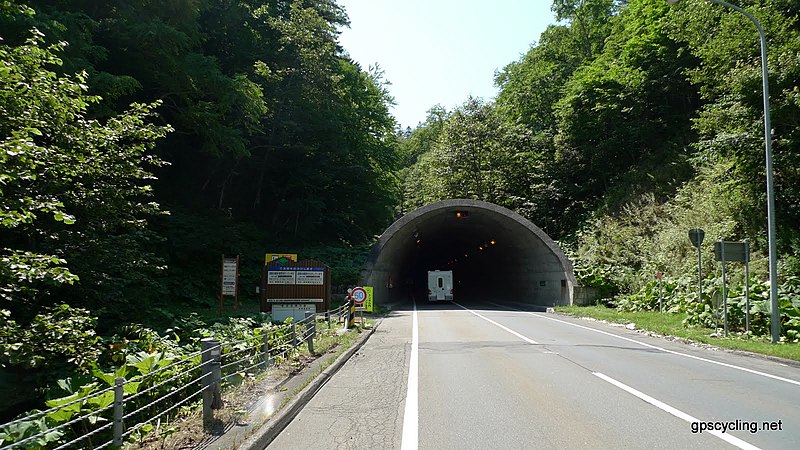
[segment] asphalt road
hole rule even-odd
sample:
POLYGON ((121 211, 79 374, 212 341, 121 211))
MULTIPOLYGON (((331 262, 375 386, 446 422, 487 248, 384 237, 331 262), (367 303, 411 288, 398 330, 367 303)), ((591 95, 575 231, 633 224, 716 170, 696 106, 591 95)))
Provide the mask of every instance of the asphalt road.
POLYGON ((361 350, 322 389, 271 445, 270 449, 386 448, 421 449, 554 448, 797 448, 800 438, 800 368, 775 361, 688 346, 605 324, 545 313, 518 311, 490 303, 465 305, 449 304, 423 305, 391 313, 361 350), (717 426, 720 430, 699 432, 700 427, 717 426))

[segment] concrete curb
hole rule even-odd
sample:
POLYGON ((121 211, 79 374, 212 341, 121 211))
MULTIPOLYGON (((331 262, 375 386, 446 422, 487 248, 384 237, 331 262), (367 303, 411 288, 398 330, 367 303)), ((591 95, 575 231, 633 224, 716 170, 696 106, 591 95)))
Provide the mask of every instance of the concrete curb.
POLYGON ((351 348, 341 355, 328 367, 324 370, 292 400, 254 432, 252 436, 236 448, 239 450, 261 450, 267 447, 292 420, 299 414, 306 405, 324 385, 366 342, 382 322, 380 318, 373 328, 358 340, 351 348))

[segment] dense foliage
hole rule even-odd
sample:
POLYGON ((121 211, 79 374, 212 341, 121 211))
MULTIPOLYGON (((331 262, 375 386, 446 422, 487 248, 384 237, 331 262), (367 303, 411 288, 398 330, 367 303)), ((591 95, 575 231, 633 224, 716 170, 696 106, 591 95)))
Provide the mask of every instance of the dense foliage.
MULTIPOLYGON (((399 132, 388 110, 392 103, 380 67, 360 68, 337 43, 338 31, 349 19, 334 0, 136 0, 103 5, 83 0, 28 0, 27 5, 0 1, 0 360, 0 388, 9 408, 20 410, 34 400, 6 387, 15 379, 40 388, 68 374, 87 374, 127 324, 172 325, 189 311, 214 305, 220 254, 242 255, 242 295, 253 297, 264 253, 290 251, 334 264, 334 284, 354 283, 371 240, 395 217, 430 202, 455 197, 482 199, 513 209, 534 222, 568 248, 582 283, 599 288, 605 301, 630 310, 655 308, 654 273, 665 272, 668 308, 688 312, 687 325, 706 325, 716 319, 713 300, 719 284, 710 245, 702 253, 707 293, 699 300, 691 280, 696 274, 696 255, 686 236, 687 228, 704 227, 708 239, 751 240, 753 251, 754 333, 766 330, 763 282, 766 278, 765 180, 760 55, 756 30, 744 15, 705 1, 686 1, 671 7, 662 0, 554 0, 551 6, 559 22, 547 28, 529 50, 495 75, 500 94, 494 99, 468 99, 452 111, 436 105, 418 128, 399 132)), ((742 0, 738 3, 762 21, 768 36, 783 331, 788 340, 798 339, 800 314, 797 280, 800 268, 800 6, 795 0, 742 0)), ((743 280, 740 266, 731 265, 733 313, 740 324, 743 280)))
MULTIPOLYGON (((79 0, 0 2, 0 302, 1 379, 21 376, 38 387, 69 371, 84 371, 101 340, 133 321, 164 328, 185 309, 192 310, 216 305, 220 254, 242 255, 242 295, 253 302, 265 252, 294 252, 306 258, 321 256, 333 259, 335 283, 353 283, 369 240, 393 219, 396 190, 395 122, 388 110, 391 103, 380 68, 361 69, 337 43, 338 28, 347 25, 346 13, 332 0, 138 1, 103 5, 79 0)), ((26 401, 15 394, 4 406, 26 401)))
MULTIPOLYGON (((125 412, 133 416, 125 418, 127 442, 140 442, 145 438, 161 441, 177 430, 180 419, 190 417, 195 404, 186 401, 198 397, 202 384, 198 382, 203 376, 201 339, 212 339, 220 343, 222 388, 234 387, 264 371, 268 359, 279 366, 286 361, 293 365, 304 344, 303 340, 292 341, 292 327, 288 324, 272 325, 267 314, 258 314, 248 317, 232 318, 226 323, 206 324, 194 313, 176 321, 175 326, 164 334, 135 324, 121 328, 120 333, 110 337, 104 349, 87 353, 84 357, 82 370, 70 377, 59 379, 49 387, 42 411, 36 411, 7 426, 0 426, 0 443, 9 444, 25 440, 24 448, 56 448, 81 439, 92 447, 112 440, 110 425, 113 419, 114 388, 117 377, 125 379, 123 387, 125 412), (264 353, 264 342, 269 342, 269 354, 264 353)), ((332 340, 336 332, 320 320, 316 325, 318 340, 332 340)), ((303 333, 307 324, 301 324, 296 332, 303 333)), ((52 326, 45 325, 39 331, 53 330, 52 326)))
MULTIPOLYGON (((185 252, 193 252, 196 243, 182 240, 185 222, 212 234, 232 236, 197 255, 208 261, 242 243, 226 222, 253 224, 274 246, 332 242, 359 243, 375 234, 392 218, 395 184, 394 120, 387 112, 392 100, 385 89, 380 68, 365 71, 352 62, 337 44, 337 28, 347 24, 346 14, 332 0, 284 1, 269 0, 243 1, 128 2, 109 8, 96 8, 91 1, 29 1, 36 14, 5 14, 1 22, 5 44, 11 49, 24 42, 31 29, 37 29, 45 42, 66 42, 57 53, 63 64, 54 72, 68 76, 77 72, 93 99, 86 112, 99 119, 115 117, 129 102, 160 103, 146 111, 174 129, 148 155, 170 163, 154 172, 159 179, 153 183, 157 201, 166 209, 180 211, 184 220, 159 219, 146 229, 167 239, 167 251, 156 254, 171 266, 181 266, 185 252)), ((68 259, 88 290, 98 279, 88 279, 91 268, 77 267, 107 248, 131 249, 131 257, 144 266, 158 265, 156 258, 139 258, 130 242, 97 242, 93 248, 81 248, 68 259)), ((168 280, 139 291, 155 300, 166 293, 173 279, 168 272, 168 280)), ((118 266, 122 276, 137 266, 103 257, 100 264, 118 266)), ((110 210, 129 211, 121 205, 108 204, 110 210)), ((107 300, 108 290, 93 294, 107 300)), ((108 211, 84 211, 94 216, 108 211)))
MULTIPOLYGON (((582 283, 598 288, 602 299, 629 308, 654 308, 652 288, 656 272, 663 271, 671 281, 697 278, 697 258, 686 233, 689 228, 702 227, 709 241, 750 239, 753 250, 753 280, 760 287, 767 277, 766 203, 760 49, 756 26, 742 14, 704 1, 686 1, 672 7, 662 0, 556 0, 551 6, 560 22, 549 27, 527 53, 495 75, 500 91, 492 103, 470 99, 452 112, 439 110, 400 143, 404 154, 414 156, 402 173, 405 205, 415 206, 455 196, 491 201, 510 208, 530 219, 568 248, 582 283)), ((793 296, 794 276, 800 274, 800 191, 800 120, 800 6, 790 0, 738 1, 762 23, 768 36, 775 185, 782 302, 788 305, 782 317, 783 333, 796 333, 796 313, 800 300, 793 296)), ((714 262, 711 244, 703 247, 703 264, 710 291, 700 302, 694 289, 676 290, 670 301, 690 313, 689 324, 707 323, 712 293, 720 289, 719 268, 714 262)), ((735 279, 744 279, 740 263, 727 267, 735 279)), ((765 309, 762 301, 753 306, 755 312, 765 309)))

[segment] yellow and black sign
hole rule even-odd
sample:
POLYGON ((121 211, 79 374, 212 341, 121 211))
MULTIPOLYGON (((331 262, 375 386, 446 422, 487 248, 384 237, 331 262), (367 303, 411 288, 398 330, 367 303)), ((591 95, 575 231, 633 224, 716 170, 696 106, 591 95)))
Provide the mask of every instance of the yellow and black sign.
POLYGON ((298 262, 298 254, 274 253, 267 253, 265 256, 265 265, 269 264, 270 262, 277 261, 282 264, 287 264, 290 262, 298 262))

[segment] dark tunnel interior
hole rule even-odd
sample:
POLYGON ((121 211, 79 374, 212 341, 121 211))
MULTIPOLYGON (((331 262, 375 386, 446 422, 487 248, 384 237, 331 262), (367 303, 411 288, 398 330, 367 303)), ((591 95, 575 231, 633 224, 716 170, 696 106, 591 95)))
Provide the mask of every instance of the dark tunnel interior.
POLYGON ((504 266, 517 263, 518 256, 514 254, 513 242, 507 234, 494 229, 474 214, 463 211, 451 211, 449 214, 418 224, 412 239, 399 249, 397 262, 398 280, 406 291, 418 299, 425 298, 427 287, 427 270, 453 270, 455 290, 458 299, 464 301, 508 294, 496 292, 511 287, 508 279, 504 280, 504 266))
POLYGON ((427 290, 427 270, 452 270, 454 275, 454 292, 456 301, 504 301, 544 305, 569 303, 569 285, 574 282, 571 265, 557 246, 540 229, 517 214, 493 204, 471 200, 452 200, 426 206, 401 218, 387 230, 373 249, 364 278, 375 287, 376 300, 399 301, 406 299, 426 300, 427 290))

